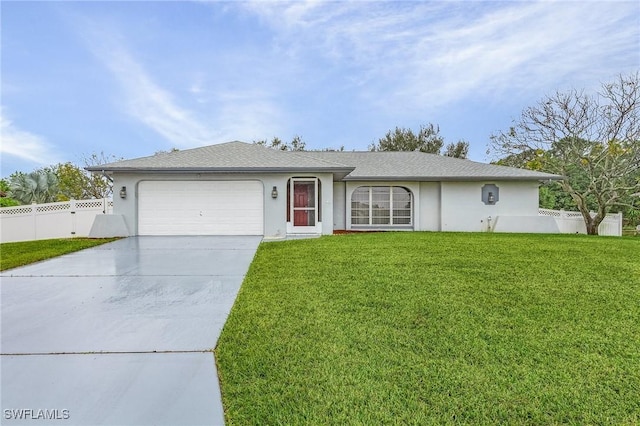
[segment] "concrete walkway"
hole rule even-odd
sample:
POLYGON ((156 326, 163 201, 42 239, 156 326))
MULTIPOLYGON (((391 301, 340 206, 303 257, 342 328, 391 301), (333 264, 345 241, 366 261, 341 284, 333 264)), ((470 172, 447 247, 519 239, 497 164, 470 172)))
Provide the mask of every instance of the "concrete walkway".
POLYGON ((32 265, 7 271, 1 274, 1 406, 2 424, 121 425, 221 425, 224 420, 213 349, 261 238, 257 237, 133 237, 32 265))

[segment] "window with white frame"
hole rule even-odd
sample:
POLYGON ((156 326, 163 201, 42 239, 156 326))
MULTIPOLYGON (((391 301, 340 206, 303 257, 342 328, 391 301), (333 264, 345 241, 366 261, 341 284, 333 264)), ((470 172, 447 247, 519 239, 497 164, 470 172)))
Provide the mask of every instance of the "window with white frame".
POLYGON ((377 226, 412 225, 412 199, 411 192, 406 188, 398 186, 360 186, 354 190, 351 199, 351 225, 377 226))

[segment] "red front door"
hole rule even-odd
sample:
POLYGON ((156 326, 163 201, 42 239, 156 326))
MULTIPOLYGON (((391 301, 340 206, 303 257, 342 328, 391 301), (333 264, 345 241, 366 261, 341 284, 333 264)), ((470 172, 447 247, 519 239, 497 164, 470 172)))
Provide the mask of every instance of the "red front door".
POLYGON ((315 181, 294 181, 293 200, 293 226, 316 226, 315 209, 315 181))

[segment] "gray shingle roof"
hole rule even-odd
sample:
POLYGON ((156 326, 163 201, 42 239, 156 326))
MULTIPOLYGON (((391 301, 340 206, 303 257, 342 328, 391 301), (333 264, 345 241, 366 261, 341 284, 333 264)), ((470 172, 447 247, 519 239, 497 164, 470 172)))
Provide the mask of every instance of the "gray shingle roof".
POLYGON ((355 167, 355 170, 346 176, 345 180, 420 180, 424 181, 459 180, 539 180, 560 179, 560 176, 551 174, 510 167, 487 164, 474 161, 418 152, 309 152, 304 153, 314 158, 330 161, 338 161, 355 167))
POLYGON ((562 178, 557 175, 510 167, 493 165, 466 160, 418 152, 360 152, 280 151, 253 144, 238 142, 220 144, 123 161, 87 168, 90 171, 116 171, 211 172, 252 172, 301 171, 334 172, 337 179, 352 180, 419 180, 423 181, 462 180, 545 180, 562 178))
POLYGON ((190 149, 158 154, 151 156, 111 163, 99 166, 87 167, 88 171, 216 171, 220 172, 229 171, 250 171, 254 172, 265 171, 298 170, 350 171, 354 168, 338 164, 323 159, 302 155, 296 152, 284 152, 258 145, 236 141, 190 149))

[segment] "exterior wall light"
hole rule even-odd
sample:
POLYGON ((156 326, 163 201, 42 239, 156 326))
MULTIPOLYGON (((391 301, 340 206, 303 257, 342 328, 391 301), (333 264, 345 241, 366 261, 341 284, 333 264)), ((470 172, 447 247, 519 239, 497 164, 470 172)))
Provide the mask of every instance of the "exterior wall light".
POLYGON ((125 199, 126 199, 127 195, 126 186, 122 186, 120 192, 119 190, 119 194, 120 198, 125 199))
POLYGON ((487 184, 482 187, 481 192, 481 201, 486 205, 494 205, 499 202, 499 187, 494 184, 487 184))
POLYGON ((273 199, 276 199, 278 197, 278 193, 277 188, 276 186, 273 186, 273 188, 271 192, 271 195, 273 199))

